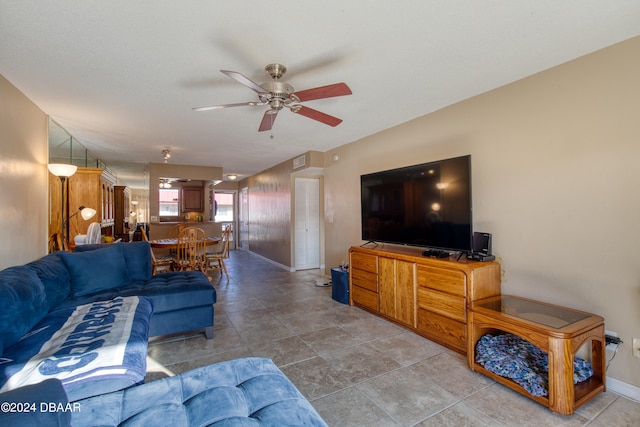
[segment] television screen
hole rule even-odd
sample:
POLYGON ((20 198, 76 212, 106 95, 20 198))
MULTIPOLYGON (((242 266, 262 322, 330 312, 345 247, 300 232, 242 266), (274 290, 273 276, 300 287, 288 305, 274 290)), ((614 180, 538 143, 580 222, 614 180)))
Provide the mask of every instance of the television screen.
POLYGON ((447 250, 470 251, 472 242, 471 160, 471 156, 460 157, 368 174, 361 176, 362 239, 375 242, 385 242, 447 250))

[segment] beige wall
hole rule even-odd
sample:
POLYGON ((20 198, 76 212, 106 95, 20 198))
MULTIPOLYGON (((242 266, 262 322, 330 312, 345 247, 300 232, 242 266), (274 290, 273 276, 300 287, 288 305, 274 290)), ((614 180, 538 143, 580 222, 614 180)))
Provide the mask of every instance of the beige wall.
POLYGON ((0 192, 0 265, 0 269, 10 266, 22 264, 46 254, 48 234, 48 206, 47 199, 48 177, 47 167, 48 159, 48 122, 46 114, 42 111, 16 88, 2 76, 0 76, 0 181, 2 185, 0 192))
POLYGON ((608 375, 634 386, 640 386, 640 358, 631 357, 631 338, 640 336, 640 260, 637 249, 640 238, 640 120, 638 115, 640 98, 640 38, 635 38, 603 50, 325 153, 325 215, 327 268, 346 258, 349 246, 361 244, 360 233, 359 178, 361 174, 466 154, 472 154, 474 230, 493 233, 494 252, 502 257, 507 280, 503 285, 503 293, 525 296, 600 314, 606 318, 606 329, 616 332, 625 340, 609 369, 608 375))

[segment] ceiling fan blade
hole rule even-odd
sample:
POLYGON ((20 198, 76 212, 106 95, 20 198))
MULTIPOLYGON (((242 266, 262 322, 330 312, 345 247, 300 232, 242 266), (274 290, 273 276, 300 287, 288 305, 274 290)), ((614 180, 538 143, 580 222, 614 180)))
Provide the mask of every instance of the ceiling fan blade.
POLYGON ((277 116, 278 112, 278 110, 276 110, 268 109, 263 116, 258 132, 261 132, 271 130, 277 116))
POLYGON ((232 107, 246 106, 250 106, 265 105, 257 102, 245 102, 243 103, 239 103, 227 104, 217 105, 207 106, 195 107, 191 108, 196 111, 206 111, 216 109, 220 109, 232 107))
POLYGON ((326 114, 314 109, 304 106, 298 105, 291 108, 292 113, 293 112, 315 120, 328 125, 334 127, 338 125, 342 122, 342 119, 326 114))
POLYGON ((319 99, 348 95, 352 94, 351 89, 344 83, 338 83, 329 85, 305 90, 293 93, 301 102, 312 100, 319 99))
POLYGON ((260 94, 261 93, 267 93, 268 91, 263 88, 259 85, 242 74, 234 71, 220 70, 221 72, 253 90, 260 94))

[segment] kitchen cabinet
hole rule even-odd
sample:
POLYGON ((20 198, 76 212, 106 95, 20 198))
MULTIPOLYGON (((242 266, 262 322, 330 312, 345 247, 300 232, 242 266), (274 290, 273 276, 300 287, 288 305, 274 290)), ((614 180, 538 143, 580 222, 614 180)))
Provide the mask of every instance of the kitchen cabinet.
POLYGON ((181 192, 181 206, 182 212, 204 212, 204 187, 182 187, 181 192))

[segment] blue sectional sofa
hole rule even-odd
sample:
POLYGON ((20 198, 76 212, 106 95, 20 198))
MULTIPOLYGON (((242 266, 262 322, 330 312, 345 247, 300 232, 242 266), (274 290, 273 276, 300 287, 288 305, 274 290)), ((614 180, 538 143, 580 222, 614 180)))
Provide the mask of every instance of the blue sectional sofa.
POLYGON ((0 393, 55 377, 60 379, 69 399, 73 401, 125 388, 142 382, 145 376, 148 337, 200 329, 204 329, 208 338, 213 336, 213 306, 216 300, 215 289, 202 272, 172 272, 151 276, 151 250, 148 241, 80 247, 80 252, 56 252, 25 265, 8 268, 0 272, 0 393))
POLYGON ((34 410, 0 413, 0 425, 41 426, 149 426, 162 425, 178 427, 197 426, 314 426, 323 427, 328 426, 311 405, 269 358, 243 358, 201 367, 182 374, 119 391, 69 403, 61 386, 53 380, 0 395, 0 401, 15 405, 21 404, 34 410), (48 402, 42 407, 42 401, 48 402))

